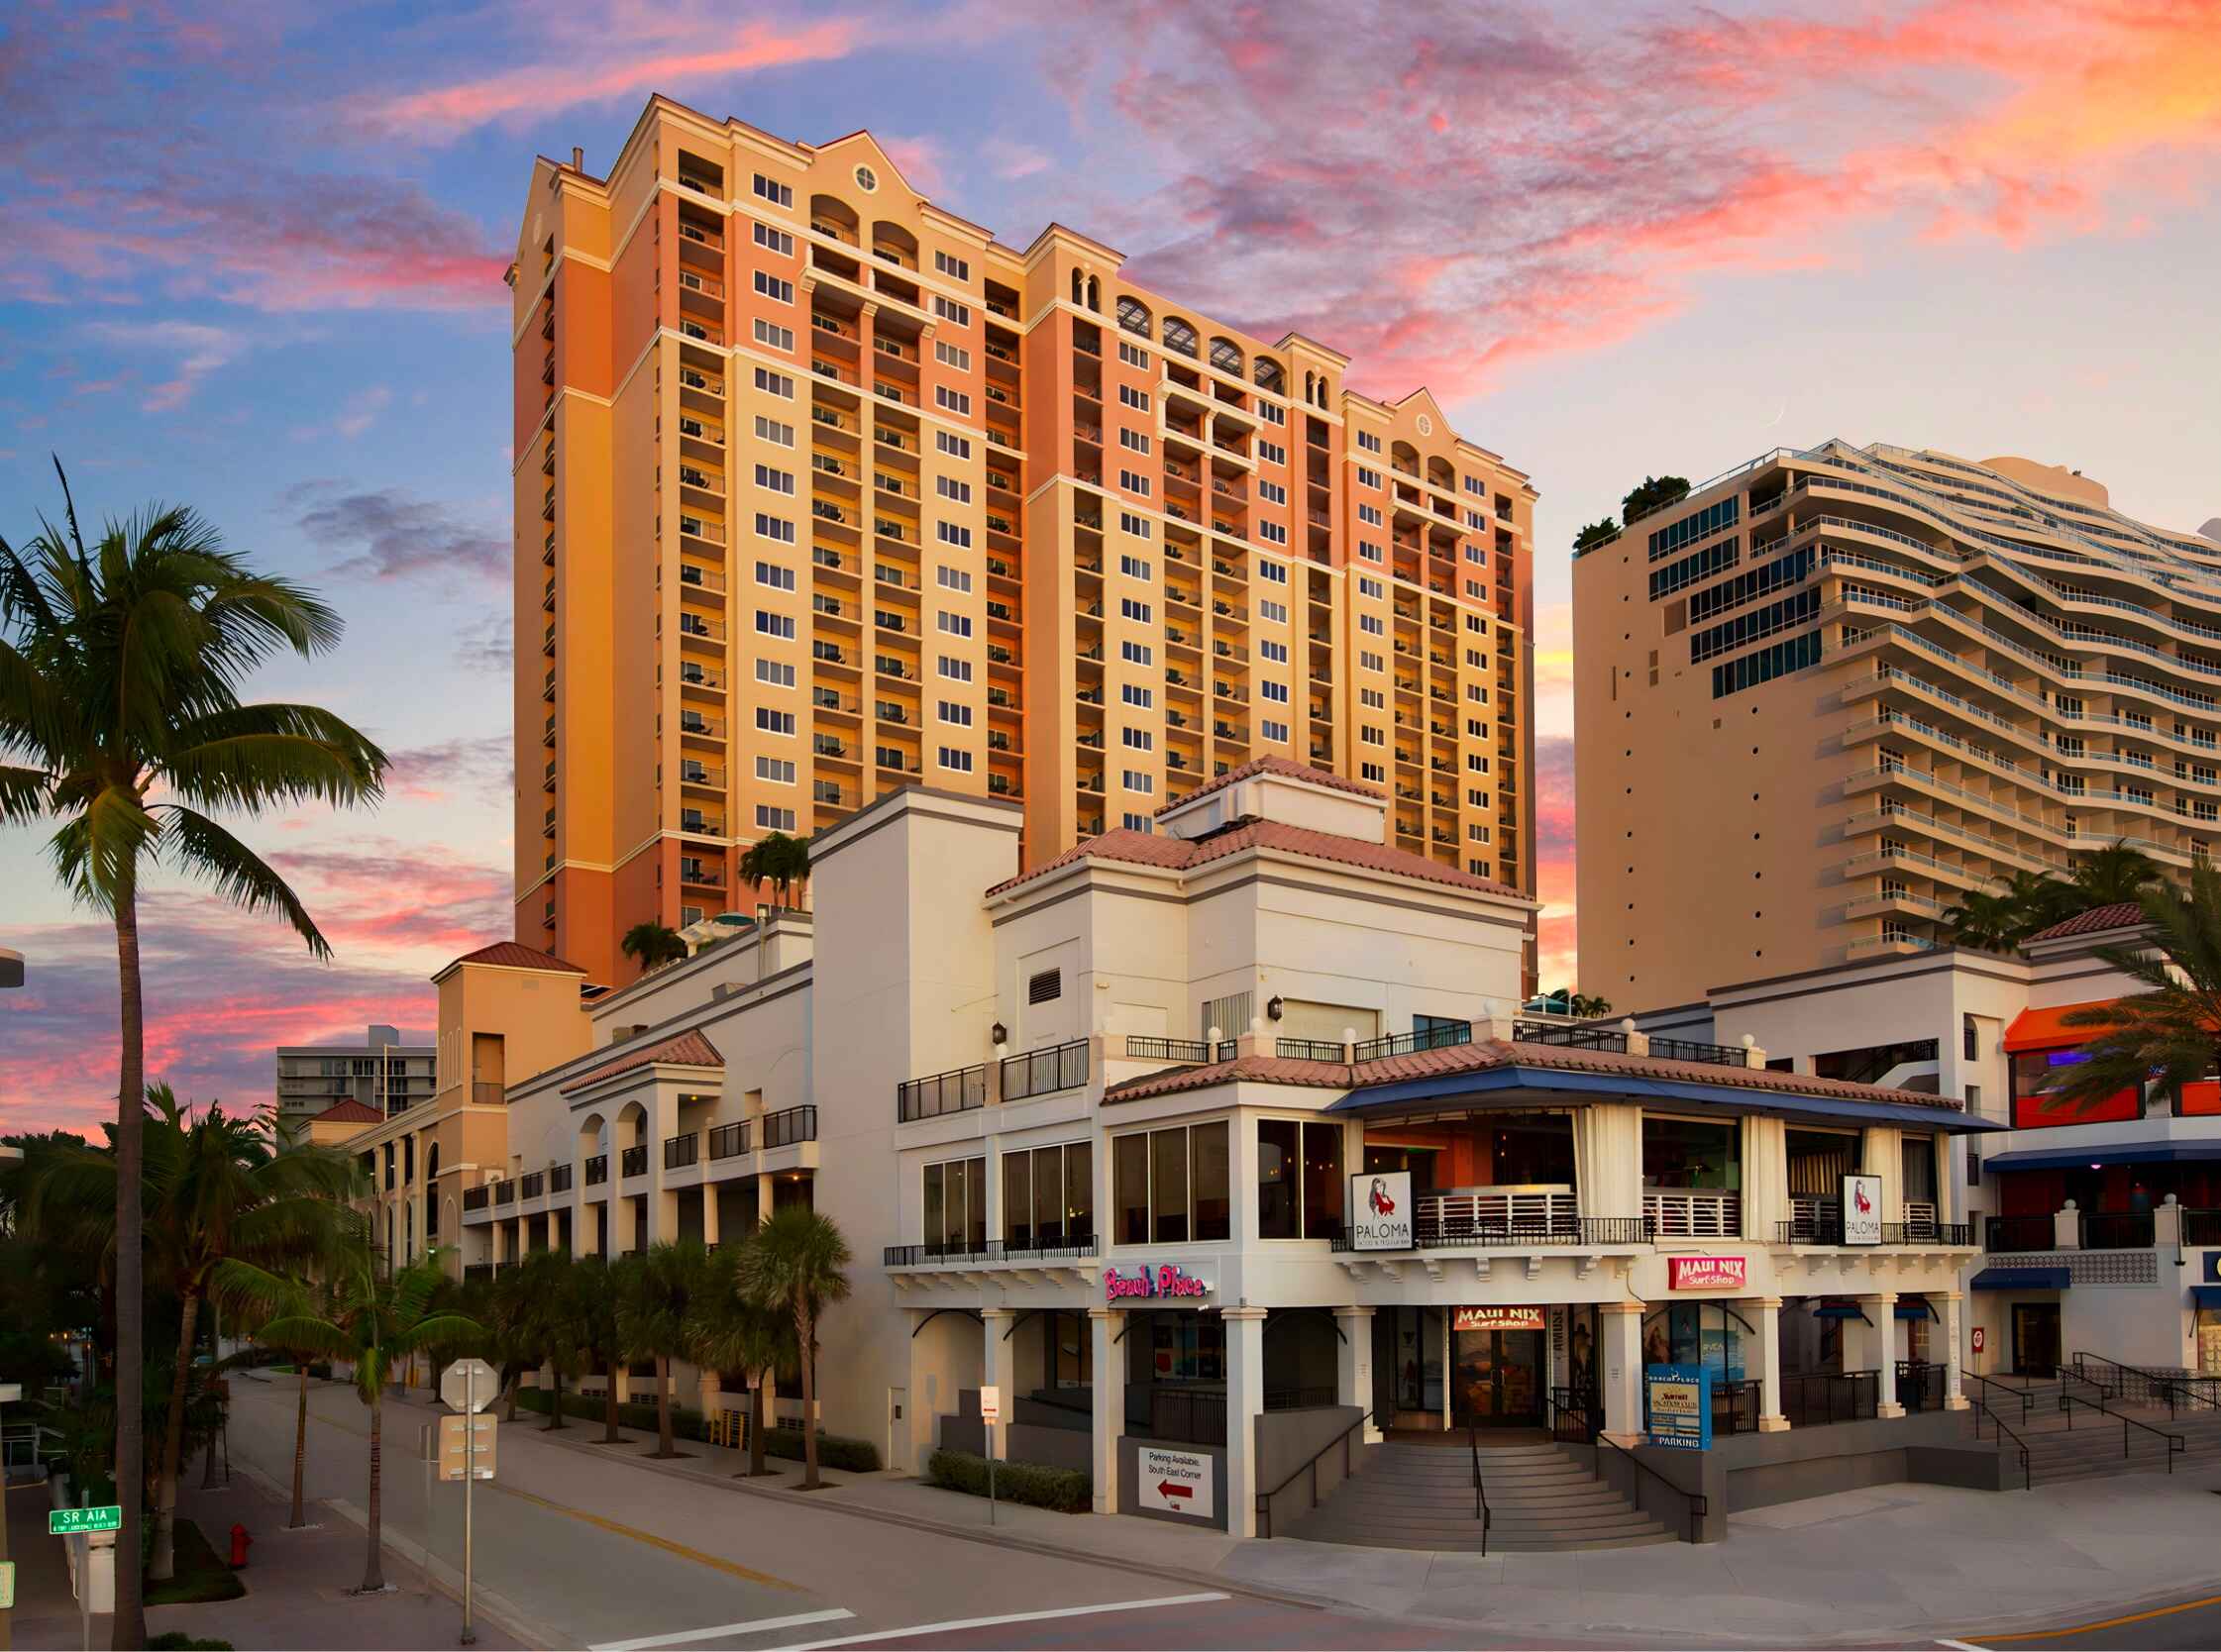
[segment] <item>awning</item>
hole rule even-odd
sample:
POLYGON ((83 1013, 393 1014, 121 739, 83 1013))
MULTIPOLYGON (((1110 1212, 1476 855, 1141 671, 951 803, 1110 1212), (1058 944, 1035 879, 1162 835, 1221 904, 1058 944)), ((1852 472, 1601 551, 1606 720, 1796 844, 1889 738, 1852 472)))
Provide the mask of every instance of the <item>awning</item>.
POLYGON ((2056 1290, 2069 1288, 2069 1270, 2062 1268, 1987 1268, 1976 1274, 1970 1283, 1970 1289, 1980 1291, 2056 1290))
POLYGON ((2006 1030, 2003 1047, 2008 1053, 2084 1044, 2101 1035, 2106 1029, 2101 1026, 2068 1026, 2063 1023, 2068 1015, 2082 1010, 2108 1008, 2118 1000, 2093 1000, 2042 1009, 2026 1009, 2019 1013, 2006 1030))
POLYGON ((1902 1297, 1895 1303, 1895 1317, 1900 1320, 1937 1319, 1933 1305, 1924 1297, 1902 1297))
POLYGON ((2191 1287, 2193 1305, 2199 1308, 2221 1309, 2221 1285, 2200 1285, 2191 1287))
POLYGON ((1814 1317, 1825 1319, 1847 1320, 1855 1319, 1871 1325, 1858 1302, 1840 1299, 1825 1299, 1813 1309, 1814 1317))
POLYGON ((2115 1142, 2078 1148, 2051 1148, 2016 1151, 1983 1157, 1982 1167, 1985 1172, 2065 1169, 2093 1166, 2221 1161, 2221 1142, 2154 1140, 2115 1142))

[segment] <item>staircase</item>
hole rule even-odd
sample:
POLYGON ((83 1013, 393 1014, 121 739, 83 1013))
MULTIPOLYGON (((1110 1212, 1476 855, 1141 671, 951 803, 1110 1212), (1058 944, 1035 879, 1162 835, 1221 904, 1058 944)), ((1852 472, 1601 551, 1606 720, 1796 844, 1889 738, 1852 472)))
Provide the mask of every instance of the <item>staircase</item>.
MULTIPOLYGON (((1457 1445, 1391 1441, 1375 1446, 1363 1467, 1288 1529, 1287 1535, 1309 1541, 1433 1551, 1482 1552, 1482 1521, 1475 1516, 1471 1457, 1461 1440, 1457 1445)), ((1485 1546, 1488 1554, 1629 1547, 1677 1541, 1673 1533, 1641 1512, 1553 1444, 1539 1443, 1492 1446, 1480 1454, 1490 1517, 1485 1546)))
MULTIPOLYGON (((2170 1447, 2163 1435, 2180 1436, 2184 1450, 2172 1454, 2173 1472, 2221 1466, 2221 1410, 2201 1404, 2182 1404, 2171 1418, 2166 1404, 2134 1403, 2116 1395, 2103 1396, 2107 1415, 2085 1403, 2062 1402, 2062 1394, 2096 1402, 2101 1391, 2090 1382, 2062 1374, 2062 1378, 2026 1384, 2030 1406, 2024 1421, 2018 1404, 1993 1391, 1981 1395, 2029 1450, 2029 1487, 2133 1474, 2169 1472, 2170 1447), (2145 1425, 2124 1427, 2123 1417, 2145 1425)), ((1978 1426, 1983 1444, 1996 1440, 1998 1431, 1969 1411, 1969 1432, 1978 1426)), ((2001 1449, 2018 1465, 2012 1439, 2006 1438, 2001 1449)), ((2008 1471, 2006 1486, 2018 1489, 2018 1474, 2008 1471)))

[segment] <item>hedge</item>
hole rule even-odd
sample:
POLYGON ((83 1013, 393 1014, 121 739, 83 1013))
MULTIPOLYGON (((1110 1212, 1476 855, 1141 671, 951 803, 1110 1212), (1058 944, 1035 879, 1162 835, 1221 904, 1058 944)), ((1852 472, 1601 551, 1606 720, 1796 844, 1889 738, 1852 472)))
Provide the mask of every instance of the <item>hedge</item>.
MULTIPOLYGON (((1011 1461, 999 1461, 994 1471, 994 1492, 999 1499, 1065 1512, 1086 1512, 1092 1508, 1092 1478, 1086 1471, 1011 1461)), ((927 1463, 929 1484, 980 1497, 989 1496, 989 1464, 985 1458, 956 1450, 936 1449, 927 1463)))
MULTIPOLYGON (((883 1466, 877 1446, 871 1441, 819 1432, 818 1453, 821 1467, 861 1473, 878 1472, 883 1466)), ((767 1456, 799 1461, 803 1458, 802 1434, 798 1426, 769 1427, 764 1435, 767 1456)), ((567 1388, 564 1410, 567 1419, 598 1423, 605 1415, 605 1400, 600 1394, 581 1395, 567 1388)), ((695 1441, 707 1439, 704 1415, 696 1409, 674 1404, 671 1410, 674 1436, 695 1441)), ((658 1427, 655 1402, 627 1401, 618 1406, 619 1425, 651 1433, 658 1427)), ((552 1408, 552 1391, 522 1388, 517 1396, 520 1407, 546 1415, 552 1408)))

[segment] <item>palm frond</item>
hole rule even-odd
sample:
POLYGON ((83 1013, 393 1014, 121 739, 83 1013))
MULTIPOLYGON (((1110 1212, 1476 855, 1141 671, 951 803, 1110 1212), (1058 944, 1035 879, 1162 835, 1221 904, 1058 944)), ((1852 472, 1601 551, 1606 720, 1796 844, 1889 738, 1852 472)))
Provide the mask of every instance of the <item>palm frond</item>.
POLYGON ((175 730, 175 746, 160 760, 159 772, 181 797, 201 807, 256 809, 271 804, 318 800, 341 804, 375 802, 382 794, 382 776, 390 762, 385 753, 344 720, 319 708, 302 704, 270 703, 233 706, 192 719, 175 730))
POLYGON ((248 911, 275 911, 284 917, 318 960, 330 960, 333 951, 296 893, 276 872, 213 820, 182 804, 156 805, 166 823, 163 846, 167 858, 179 870, 209 881, 223 899, 248 911))

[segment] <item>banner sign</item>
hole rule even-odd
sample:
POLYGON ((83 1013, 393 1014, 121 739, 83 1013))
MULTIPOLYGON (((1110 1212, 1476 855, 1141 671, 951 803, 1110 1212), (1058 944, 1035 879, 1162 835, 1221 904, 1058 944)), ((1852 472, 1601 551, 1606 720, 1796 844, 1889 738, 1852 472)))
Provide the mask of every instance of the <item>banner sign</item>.
POLYGON ((1707 1367, 1653 1364, 1645 1368, 1645 1401, 1647 1442, 1656 1446, 1693 1450, 1710 1449, 1712 1434, 1712 1373, 1707 1367))
POLYGON ((1104 1272, 1106 1300, 1144 1299, 1201 1299, 1211 1294, 1213 1288, 1210 1282, 1177 1265, 1143 1266, 1127 1271, 1107 1267, 1104 1272))
POLYGON ((1351 1249, 1357 1251, 1409 1250, 1415 1247, 1410 1172, 1357 1174, 1349 1177, 1349 1196, 1351 1249))
POLYGON ((1877 1246, 1882 1243, 1881 1179, 1873 1175, 1848 1174, 1841 1178, 1842 1243, 1846 1246, 1877 1246))
POLYGON ((1463 1332, 1510 1330, 1542 1330, 1546 1324, 1546 1310, 1541 1306, 1508 1305, 1457 1306, 1453 1310, 1453 1330, 1463 1332))
POLYGON ((1215 1520, 1213 1460, 1205 1455, 1144 1446, 1138 1448, 1138 1499, 1140 1507, 1189 1516, 1208 1521, 1215 1520))
POLYGON ((1667 1260, 1669 1290, 1742 1289, 1747 1285, 1747 1261, 1742 1257, 1671 1256, 1667 1260))

